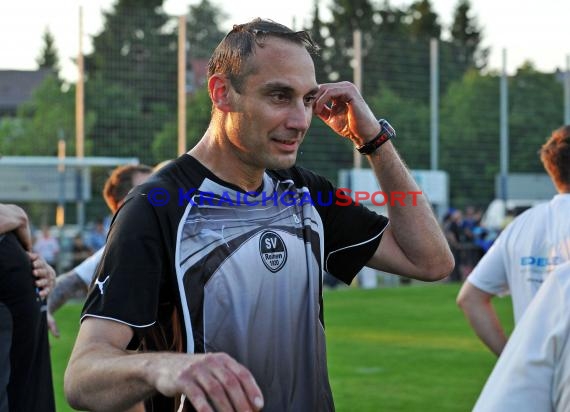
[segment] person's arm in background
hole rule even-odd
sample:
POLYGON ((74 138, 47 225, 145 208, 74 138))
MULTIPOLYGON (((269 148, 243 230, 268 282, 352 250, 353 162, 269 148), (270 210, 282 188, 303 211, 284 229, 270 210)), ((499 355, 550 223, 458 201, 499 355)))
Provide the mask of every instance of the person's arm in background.
POLYGON ((70 299, 79 295, 84 296, 88 293, 88 287, 75 271, 73 270, 61 275, 56 278, 55 286, 52 292, 48 297, 48 304, 47 308, 48 322, 49 329, 54 337, 59 337, 60 335, 56 322, 53 315, 60 307, 70 299))
POLYGON ((24 246, 25 250, 30 251, 32 250, 32 240, 28 217, 23 209, 13 204, 0 204, 0 234, 14 231, 22 245, 24 246))
POLYGON ((51 332, 55 337, 59 337, 59 333, 55 319, 53 315, 58 309, 70 299, 74 297, 85 297, 96 273, 96 269, 102 258, 104 251, 103 247, 90 256, 81 263, 68 272, 57 277, 55 286, 53 291, 48 298, 48 325, 51 332))
POLYGON ((457 297, 456 302, 477 335, 489 349, 499 357, 507 341, 506 335, 491 301, 496 296, 500 296, 508 293, 510 288, 507 276, 506 261, 508 254, 506 247, 507 239, 510 235, 508 229, 499 236, 490 250, 480 260, 465 281, 457 297))
MULTIPOLYGON (((367 156, 382 189, 388 196, 397 195, 404 202, 387 202, 390 224, 383 234, 379 247, 366 265, 373 268, 409 277, 427 281, 439 280, 448 275, 454 268, 454 259, 446 239, 426 197, 421 191, 390 140, 367 156)), ((314 107, 314 113, 338 134, 349 139, 358 147, 372 140, 381 131, 381 126, 369 107, 360 94, 356 86, 349 82, 320 84, 314 107)))
POLYGON ((499 357, 505 346, 507 341, 506 335, 491 301, 495 295, 486 292, 476 287, 468 281, 465 281, 457 297, 457 305, 461 308, 474 331, 484 344, 494 353, 499 357))

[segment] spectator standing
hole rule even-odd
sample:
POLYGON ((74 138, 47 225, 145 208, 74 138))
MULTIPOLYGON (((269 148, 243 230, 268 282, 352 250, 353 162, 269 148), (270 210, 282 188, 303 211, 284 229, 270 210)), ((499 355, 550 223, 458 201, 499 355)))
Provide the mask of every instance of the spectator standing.
POLYGON ((37 234, 35 242, 34 241, 33 251, 37 253, 50 265, 54 267, 57 265, 57 259, 60 251, 60 247, 58 239, 51 234, 50 229, 48 225, 43 225, 40 232, 37 234))
POLYGON ((506 335, 493 307, 491 301, 497 295, 511 294, 515 321, 518 322, 543 282, 557 266, 570 259, 570 126, 564 126, 554 131, 540 150, 540 158, 558 193, 550 201, 531 208, 515 218, 501 233, 492 246, 479 262, 461 289, 457 299, 458 304, 465 314, 472 327, 480 338, 497 356, 502 352, 507 340, 506 335))
POLYGON ((462 223, 462 210, 451 208, 444 218, 443 223, 443 231, 447 240, 455 261, 455 265, 453 270, 449 277, 449 280, 458 282, 462 280, 462 276, 461 269, 463 261, 462 258, 462 242, 464 241, 464 237, 462 223))
POLYGON ((73 237, 72 252, 72 266, 74 267, 78 265, 86 259, 92 254, 91 249, 85 244, 82 233, 78 233, 73 237))
POLYGON ((87 245, 93 253, 101 248, 105 245, 106 240, 107 232, 105 228, 103 219, 97 219, 94 224, 93 228, 89 232, 87 238, 87 245))

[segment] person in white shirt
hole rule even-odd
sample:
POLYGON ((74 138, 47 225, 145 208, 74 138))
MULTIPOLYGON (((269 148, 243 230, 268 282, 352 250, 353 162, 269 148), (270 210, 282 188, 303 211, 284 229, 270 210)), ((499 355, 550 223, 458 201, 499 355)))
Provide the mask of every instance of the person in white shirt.
MULTIPOLYGON (((53 313, 72 297, 85 296, 91 284, 97 266, 103 255, 105 247, 103 246, 92 255, 70 271, 57 277, 54 289, 48 298, 48 323, 50 331, 54 336, 59 337, 59 332, 53 313)), ((107 180, 103 189, 103 196, 107 205, 113 214, 118 210, 126 196, 132 188, 142 183, 149 177, 153 170, 151 167, 144 165, 128 165, 115 168, 107 180)))
POLYGON ((515 328, 482 391, 474 408, 474 412, 502 412, 506 411, 529 412, 570 411, 570 261, 558 267, 549 275, 515 328))
POLYGON ((57 258, 60 251, 60 247, 58 239, 53 236, 50 232, 49 226, 43 224, 41 231, 37 234, 36 239, 33 246, 33 251, 41 256, 51 266, 55 267, 57 263, 57 258))
POLYGON ((483 257, 467 279, 459 293, 457 302, 480 339, 498 356, 502 351, 508 339, 491 303, 492 298, 510 293, 512 297, 515 323, 518 322, 543 282, 557 266, 570 259, 570 126, 564 126, 554 131, 540 151, 540 158, 558 192, 549 202, 535 206, 517 217, 500 235, 491 248, 483 257))

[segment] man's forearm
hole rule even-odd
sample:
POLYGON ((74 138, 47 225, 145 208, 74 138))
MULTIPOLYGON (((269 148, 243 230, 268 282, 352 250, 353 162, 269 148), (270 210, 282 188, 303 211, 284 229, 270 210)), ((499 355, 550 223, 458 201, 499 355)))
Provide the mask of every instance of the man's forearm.
POLYGON ((472 328, 485 345, 489 347, 492 352, 499 356, 506 344, 507 340, 505 333, 495 310, 492 304, 493 294, 481 290, 469 281, 465 281, 458 295, 457 300, 458 305, 464 313, 472 328))
POLYGON ((481 340, 495 355, 500 356, 507 342, 507 338, 495 310, 490 302, 476 306, 468 306, 462 307, 465 315, 474 331, 481 340))
POLYGON ((415 266, 420 267, 428 274, 423 280, 435 280, 445 276, 453 269, 453 259, 446 239, 434 214, 427 198, 414 180, 405 164, 390 141, 368 157, 383 192, 388 196, 387 209, 395 239, 406 256, 415 266))
POLYGON ((86 294, 88 289, 84 282, 79 277, 75 272, 72 271, 56 277, 56 284, 52 292, 48 297, 48 312, 53 313, 56 311, 66 302, 71 298, 78 296, 79 293, 86 294))
POLYGON ((66 397, 71 406, 81 410, 104 411, 112 411, 123 410, 134 411, 143 410, 140 402, 157 392, 142 379, 141 374, 151 358, 162 355, 154 354, 128 354, 124 351, 100 352, 96 349, 97 345, 93 345, 92 353, 86 354, 81 361, 70 360, 66 371, 65 384, 66 397), (68 379, 69 372, 73 372, 74 379, 68 379), (88 370, 89 378, 84 378, 84 372, 88 370))

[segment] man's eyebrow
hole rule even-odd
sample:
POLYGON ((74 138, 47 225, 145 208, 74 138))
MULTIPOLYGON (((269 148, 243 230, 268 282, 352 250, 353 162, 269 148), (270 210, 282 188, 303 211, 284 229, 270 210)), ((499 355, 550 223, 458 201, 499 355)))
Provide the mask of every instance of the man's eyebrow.
POLYGON ((270 82, 263 85, 262 88, 263 91, 280 91, 292 93, 294 92, 294 89, 290 86, 284 83, 280 82, 270 82))
POLYGON ((319 89, 319 88, 317 85, 316 87, 309 91, 306 95, 314 95, 318 93, 319 89))
MULTIPOLYGON (((295 89, 288 84, 277 81, 275 82, 270 82, 262 86, 262 91, 267 92, 276 91, 280 91, 292 94, 295 92, 295 89)), ((317 93, 319 89, 317 85, 316 87, 312 89, 304 95, 313 95, 317 93)))

